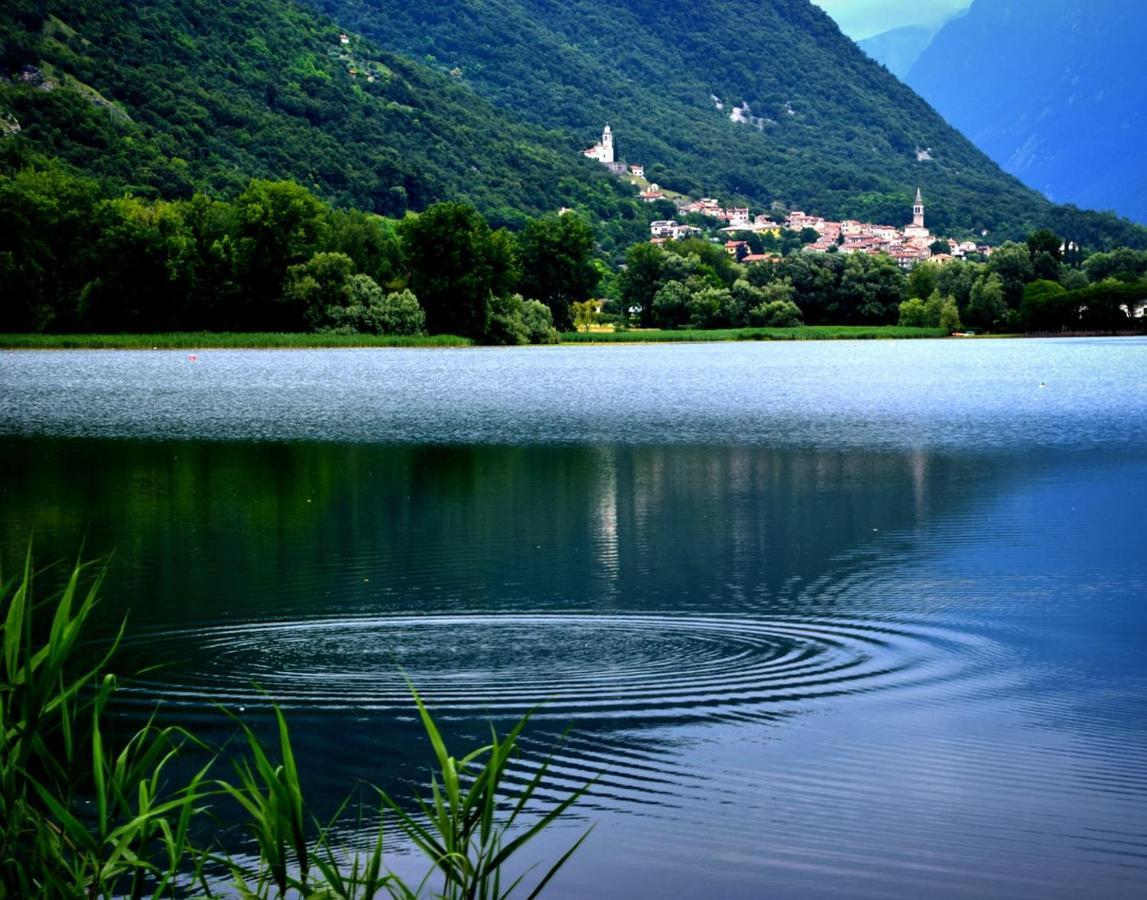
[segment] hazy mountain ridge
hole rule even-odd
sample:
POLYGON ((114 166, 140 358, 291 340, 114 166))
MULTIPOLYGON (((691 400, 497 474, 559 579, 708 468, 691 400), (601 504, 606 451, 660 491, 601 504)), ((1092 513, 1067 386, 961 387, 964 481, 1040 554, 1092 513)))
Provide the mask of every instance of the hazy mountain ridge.
POLYGON ((907 74, 908 83, 1006 169, 1055 200, 1115 211, 1147 223, 1147 174, 1141 164, 1143 143, 1147 136, 1147 117, 1142 104, 1147 92, 1147 74, 1139 63, 1147 27, 1147 3, 1129 0, 976 0, 966 15, 945 25, 907 74))
POLYGON ((903 81, 912 66, 932 41, 939 29, 927 26, 903 26, 857 41, 858 45, 867 54, 903 81))

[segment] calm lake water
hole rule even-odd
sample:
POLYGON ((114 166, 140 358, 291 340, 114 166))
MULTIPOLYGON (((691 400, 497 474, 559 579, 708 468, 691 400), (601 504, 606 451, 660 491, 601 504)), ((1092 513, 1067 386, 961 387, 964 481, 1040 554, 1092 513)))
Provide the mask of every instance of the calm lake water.
MULTIPOLYGON (((33 531, 40 560, 114 553, 105 594, 104 627, 131 613, 124 667, 166 663, 129 689, 126 716, 162 700, 168 717, 222 735, 218 702, 266 720, 267 694, 286 705, 315 797, 338 799, 364 778, 406 795, 426 778, 428 757, 402 680, 409 673, 461 746, 543 702, 526 744, 538 754, 556 745, 556 790, 600 778, 572 817, 535 848, 538 859, 554 858, 592 821, 597 827, 547 893, 559 897, 1129 897, 1147 893, 1147 340, 1115 340, 866 342, 439 350, 131 352, 0 353, 0 551, 9 566, 33 531)), ((395 845, 395 867, 416 865, 395 845)))

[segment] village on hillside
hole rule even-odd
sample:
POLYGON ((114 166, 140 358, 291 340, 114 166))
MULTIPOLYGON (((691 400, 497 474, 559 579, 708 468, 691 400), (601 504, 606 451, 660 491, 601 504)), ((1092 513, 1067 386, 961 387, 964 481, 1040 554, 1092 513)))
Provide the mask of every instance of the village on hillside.
MULTIPOLYGON (((783 230, 795 232, 815 231, 816 239, 805 243, 802 252, 823 252, 886 254, 907 270, 924 260, 941 263, 975 254, 988 257, 993 249, 988 245, 968 240, 962 242, 933 235, 925 224, 925 207, 921 188, 917 188, 910 225, 896 226, 848 220, 837 222, 796 210, 787 212, 779 223, 769 214, 751 215, 748 207, 725 207, 717 198, 682 198, 673 201, 682 217, 694 214, 726 223, 720 230, 731 237, 748 234, 781 236, 783 230)), ((602 163, 616 176, 630 175, 638 179, 644 179, 644 166, 616 161, 612 128, 607 124, 598 143, 583 151, 583 155, 602 163)), ((670 220, 657 220, 650 224, 651 242, 658 243, 700 236, 705 232, 700 226, 670 220)), ((732 239, 725 242, 726 251, 746 263, 774 261, 781 257, 774 253, 752 253, 748 241, 732 239)), ((639 196, 647 202, 669 199, 657 184, 648 184, 639 196)))

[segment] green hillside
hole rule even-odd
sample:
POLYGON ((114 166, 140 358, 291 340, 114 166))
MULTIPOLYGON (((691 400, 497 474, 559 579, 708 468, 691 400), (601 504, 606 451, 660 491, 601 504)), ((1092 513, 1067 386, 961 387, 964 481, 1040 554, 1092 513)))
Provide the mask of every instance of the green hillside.
POLYGON ((604 122, 612 124, 622 158, 645 164, 651 179, 682 193, 736 195, 761 204, 775 200, 824 215, 900 223, 919 184, 928 199, 930 225, 951 233, 989 231, 994 238, 1022 236, 1038 225, 1049 225, 1093 243, 1142 242, 1147 235, 1112 217, 1096 217, 1053 206, 1003 171, 938 116, 924 101, 858 49, 821 10, 805 0, 695 0, 687 5, 650 3, 643 0, 442 0, 433 4, 410 4, 402 0, 306 0, 382 44, 456 76, 504 110, 547 128, 561 128, 571 153, 592 142, 604 122), (744 110, 745 124, 730 121, 733 108, 744 110))
POLYGON ((12 172, 33 159, 58 158, 97 180, 106 193, 187 199, 194 191, 234 198, 252 178, 294 179, 335 204, 395 216, 445 198, 473 203, 497 226, 569 205, 587 213, 610 253, 647 234, 646 222, 673 212, 637 202, 634 190, 578 154, 610 122, 623 158, 645 164, 651 180, 684 193, 742 200, 759 210, 774 202, 828 216, 901 223, 917 184, 925 190, 930 226, 955 236, 986 231, 997 242, 1045 225, 1093 249, 1119 243, 1147 247, 1147 230, 1110 216, 1054 206, 1006 174, 942 121, 921 99, 862 53, 809 0, 698 0, 685 8, 627 0, 606 4, 584 0, 450 0, 416 5, 389 0, 249 0, 220 4, 199 0, 150 0, 134 3, 88 0, 7 0, 0 12, 0 171, 12 172))
POLYGON ((139 3, 41 0, 13 0, 0 11, 1 64, 0 117, 7 124, 0 151, 9 170, 35 155, 58 157, 100 180, 108 190, 178 198, 199 190, 234 196, 253 178, 293 178, 338 204, 395 216, 442 199, 467 199, 496 220, 584 205, 603 215, 634 215, 633 190, 611 179, 597 165, 567 153, 561 140, 536 127, 520 124, 485 103, 457 79, 378 48, 355 34, 344 44, 340 28, 307 8, 280 0, 247 0, 222 4, 201 0, 157 0, 139 3))

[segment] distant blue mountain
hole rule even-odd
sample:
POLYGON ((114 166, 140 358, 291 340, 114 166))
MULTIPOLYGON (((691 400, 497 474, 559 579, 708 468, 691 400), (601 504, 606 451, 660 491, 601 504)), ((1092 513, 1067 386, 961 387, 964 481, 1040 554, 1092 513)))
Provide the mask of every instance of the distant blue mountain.
POLYGON ((923 52, 932 42, 938 29, 930 26, 905 26, 889 30, 857 42, 867 55, 883 65, 903 81, 908 72, 923 52))
POLYGON ((1142 0, 975 0, 967 14, 946 24, 908 72, 906 81, 948 120, 1004 168, 1054 200, 1097 209, 1109 209, 1147 224, 1147 173, 1143 149, 1147 136, 1147 69, 1142 62, 1147 45, 1147 3, 1142 0))

